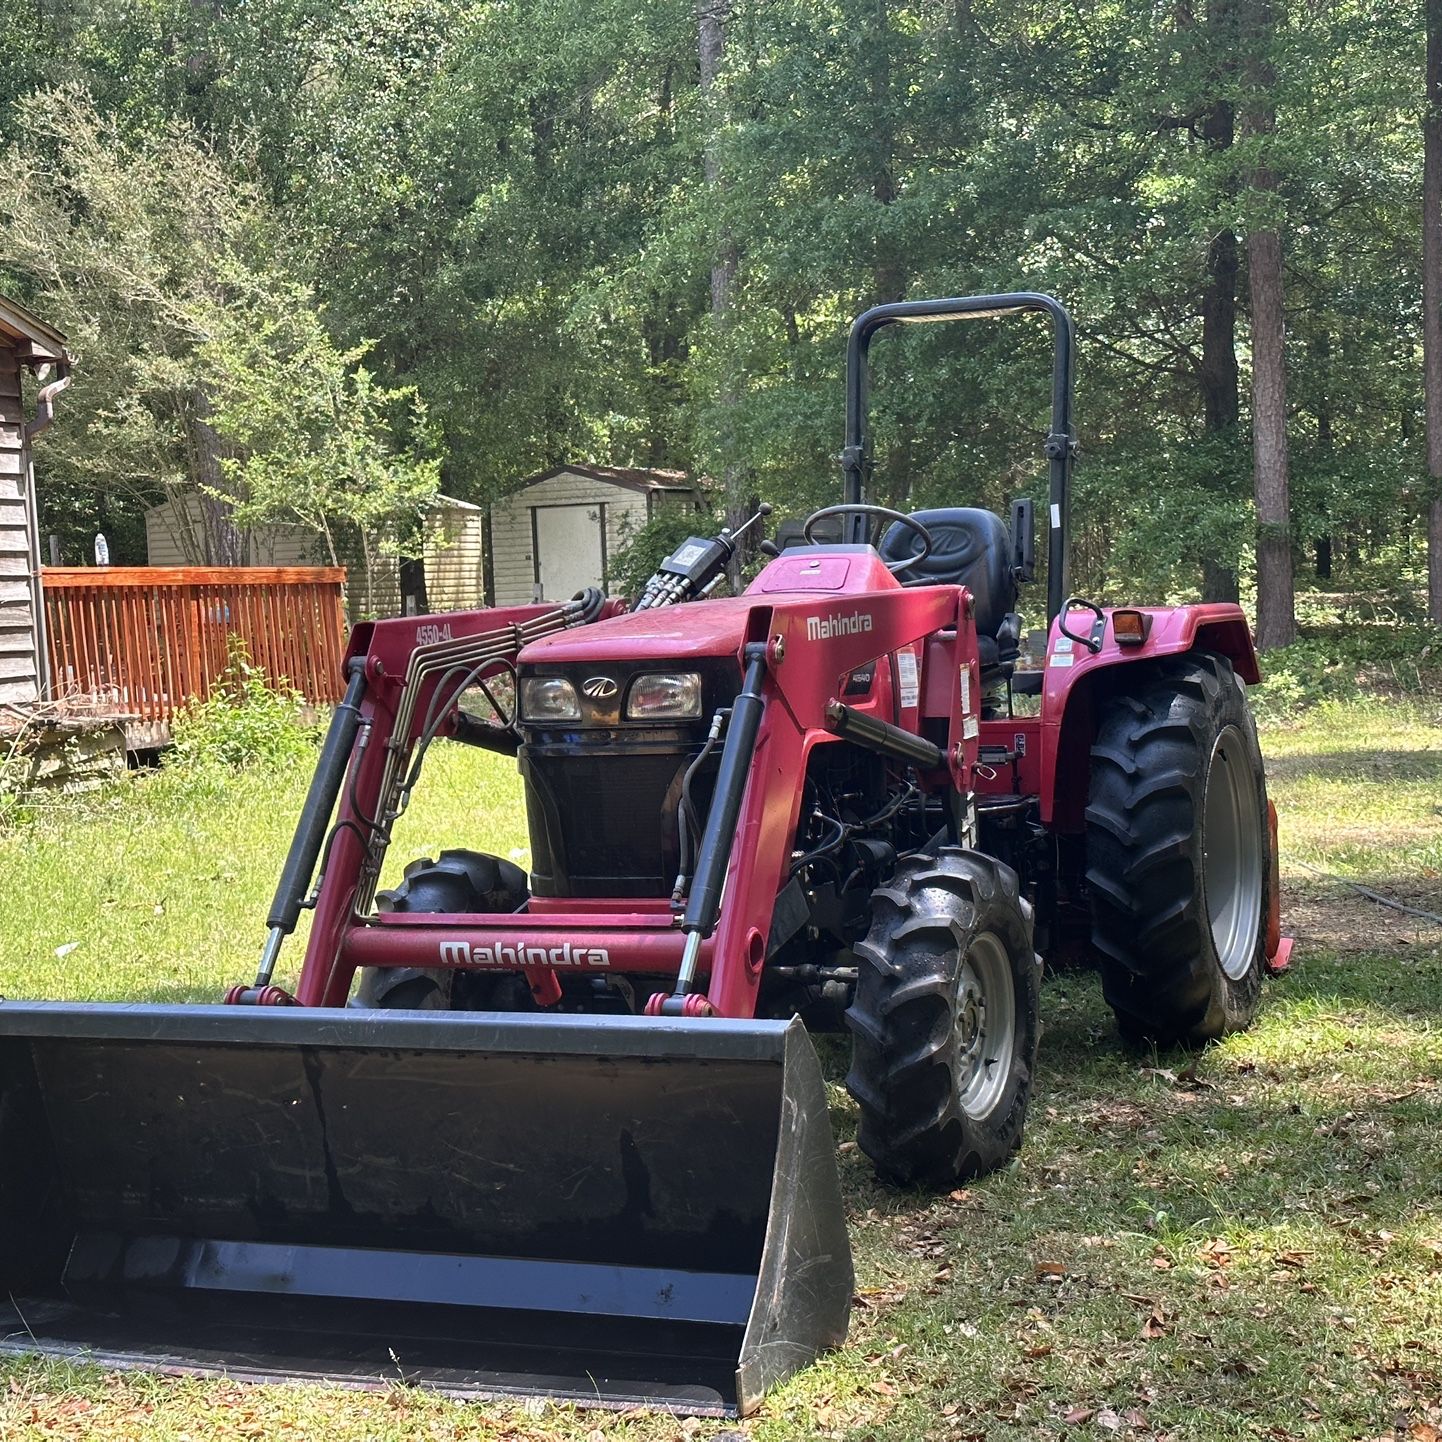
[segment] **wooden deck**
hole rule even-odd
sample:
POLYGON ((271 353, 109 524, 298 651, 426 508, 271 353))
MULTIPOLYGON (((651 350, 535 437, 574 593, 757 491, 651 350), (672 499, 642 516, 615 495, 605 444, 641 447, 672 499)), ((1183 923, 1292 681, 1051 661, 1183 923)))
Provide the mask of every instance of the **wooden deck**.
POLYGON ((229 637, 239 637, 252 661, 274 680, 284 680, 315 705, 340 699, 346 632, 342 594, 345 571, 341 568, 80 567, 43 569, 42 580, 53 695, 113 708, 129 717, 139 746, 164 744, 173 714, 192 699, 208 700, 227 665, 229 637))

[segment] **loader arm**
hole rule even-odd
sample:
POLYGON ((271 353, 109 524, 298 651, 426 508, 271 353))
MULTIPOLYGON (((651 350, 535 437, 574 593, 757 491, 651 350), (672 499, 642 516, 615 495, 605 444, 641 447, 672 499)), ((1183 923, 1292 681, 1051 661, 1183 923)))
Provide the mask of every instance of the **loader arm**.
MULTIPOLYGON (((801 791, 788 779, 804 775, 816 747, 856 742, 856 719, 846 738, 827 707, 837 704, 843 678, 871 662, 904 653, 917 680, 892 711, 892 687, 878 684, 873 696, 843 709, 854 718, 874 717, 914 736, 926 724, 939 738, 924 784, 960 795, 968 791, 977 744, 974 685, 967 684, 969 708, 961 705, 961 677, 974 669, 976 643, 964 592, 948 587, 903 590, 892 583, 889 589, 830 599, 767 594, 721 604, 735 609, 743 642, 733 662, 739 680, 747 652, 763 655, 757 725, 744 737, 733 721, 728 744, 744 741, 744 753, 722 758, 720 773, 730 791, 712 797, 716 834, 703 839, 696 875, 709 865, 724 880, 719 907, 714 886, 706 904, 676 913, 668 902, 621 898, 537 899, 522 913, 378 914, 363 910, 364 890, 344 887, 345 865, 357 865, 359 840, 348 825, 337 838, 336 894, 324 887, 298 996, 304 1005, 342 1005, 361 966, 522 972, 540 1006, 560 1000, 562 980, 585 973, 652 978, 656 996, 697 997, 688 1014, 740 1018, 754 1017, 777 896, 785 883, 801 806, 801 791), (689 949, 692 974, 681 981, 689 949), (838 616, 856 628, 836 630, 838 616)), ((605 627, 567 638, 561 654, 605 646, 605 627)), ((524 652, 533 661, 558 655, 559 637, 524 652)), ((356 765, 378 768, 374 739, 356 765)), ((352 788, 364 813, 368 794, 364 780, 352 788)))

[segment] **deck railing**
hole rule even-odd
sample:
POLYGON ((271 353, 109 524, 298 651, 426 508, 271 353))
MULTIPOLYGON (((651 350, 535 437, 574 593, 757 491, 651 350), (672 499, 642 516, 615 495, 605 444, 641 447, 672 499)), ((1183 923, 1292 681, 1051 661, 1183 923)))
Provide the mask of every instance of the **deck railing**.
POLYGON ((346 630, 342 596, 343 568, 49 567, 41 571, 53 695, 89 699, 146 722, 165 723, 192 698, 209 699, 227 665, 229 636, 241 639, 252 662, 276 680, 283 678, 312 703, 335 702, 343 694, 342 667, 346 630))

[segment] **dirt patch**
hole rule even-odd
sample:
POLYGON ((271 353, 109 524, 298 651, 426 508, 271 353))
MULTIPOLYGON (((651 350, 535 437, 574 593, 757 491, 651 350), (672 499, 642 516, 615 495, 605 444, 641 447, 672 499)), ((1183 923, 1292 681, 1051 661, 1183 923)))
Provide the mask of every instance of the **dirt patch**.
MULTIPOLYGON (((1298 950, 1324 950, 1348 953, 1402 951, 1414 947, 1434 949, 1442 945, 1442 926, 1369 900, 1342 883, 1321 880, 1283 881, 1282 930, 1294 937, 1298 950)), ((1393 883, 1386 893, 1404 904, 1442 913, 1442 889, 1413 882, 1393 883)))

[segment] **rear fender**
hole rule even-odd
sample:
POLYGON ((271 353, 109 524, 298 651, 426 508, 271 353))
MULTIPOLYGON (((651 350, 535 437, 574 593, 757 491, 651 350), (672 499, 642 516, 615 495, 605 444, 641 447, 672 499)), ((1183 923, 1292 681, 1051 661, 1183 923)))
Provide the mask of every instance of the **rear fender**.
MULTIPOLYGON (((1040 808, 1042 820, 1059 831, 1079 832, 1083 825, 1089 774, 1089 754, 1100 704, 1128 684, 1128 668, 1140 662, 1201 650, 1224 656, 1246 684, 1257 684, 1261 678, 1255 647, 1243 610, 1237 605, 1217 603, 1175 607, 1139 607, 1150 620, 1146 640, 1142 645, 1121 646, 1116 642, 1111 622, 1112 608, 1103 608, 1099 651, 1061 634, 1060 618, 1053 623, 1048 639, 1042 711, 1040 808)), ((1068 628, 1075 637, 1091 637, 1089 613, 1072 611, 1068 628)))

